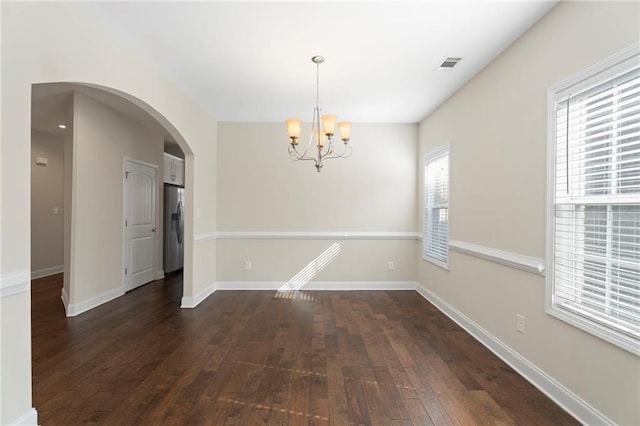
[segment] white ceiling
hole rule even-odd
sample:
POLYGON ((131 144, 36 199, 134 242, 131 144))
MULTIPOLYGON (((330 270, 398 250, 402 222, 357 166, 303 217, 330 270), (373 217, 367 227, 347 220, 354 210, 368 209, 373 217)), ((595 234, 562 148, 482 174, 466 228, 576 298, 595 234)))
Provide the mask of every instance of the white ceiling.
POLYGON ((418 123, 477 73, 555 5, 556 1, 489 2, 431 1, 389 2, 95 2, 90 6, 123 36, 125 41, 156 65, 178 87, 220 121, 280 121, 292 116, 310 120, 315 100, 315 66, 309 59, 315 55, 324 55, 327 61, 320 68, 320 104, 325 113, 337 113, 339 119, 362 122, 418 123), (445 56, 457 56, 463 58, 453 71, 434 70, 445 56))

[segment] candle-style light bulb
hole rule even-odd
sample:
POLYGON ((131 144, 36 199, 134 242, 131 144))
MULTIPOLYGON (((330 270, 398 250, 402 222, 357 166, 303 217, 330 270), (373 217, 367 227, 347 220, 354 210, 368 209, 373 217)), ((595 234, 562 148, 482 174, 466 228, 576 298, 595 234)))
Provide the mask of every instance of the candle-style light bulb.
POLYGON ((316 144, 319 148, 323 148, 324 146, 324 136, 321 131, 320 129, 315 129, 313 133, 316 140, 316 144))
POLYGON ((322 115, 322 121, 324 133, 330 140, 335 131, 336 115, 330 114, 324 114, 326 115, 322 115))
POLYGON ((294 118, 288 118, 286 122, 288 134, 292 145, 297 145, 300 134, 301 128, 301 120, 294 118))
POLYGON ((350 139, 351 122, 340 122, 338 123, 338 127, 340 134, 341 140, 345 143, 347 143, 350 139))

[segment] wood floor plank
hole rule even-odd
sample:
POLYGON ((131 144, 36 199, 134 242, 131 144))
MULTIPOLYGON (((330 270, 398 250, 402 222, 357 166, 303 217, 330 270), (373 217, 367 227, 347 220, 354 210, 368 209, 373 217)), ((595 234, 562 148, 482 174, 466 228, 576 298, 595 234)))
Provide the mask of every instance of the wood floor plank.
POLYGON ((107 425, 358 425, 422 425, 475 424, 576 425, 576 421, 419 295, 412 291, 296 292, 281 294, 271 291, 217 291, 194 309, 180 309, 182 280, 179 274, 146 285, 76 317, 67 318, 60 300, 62 274, 32 281, 32 304, 33 398, 41 423, 48 426, 84 423, 107 425))

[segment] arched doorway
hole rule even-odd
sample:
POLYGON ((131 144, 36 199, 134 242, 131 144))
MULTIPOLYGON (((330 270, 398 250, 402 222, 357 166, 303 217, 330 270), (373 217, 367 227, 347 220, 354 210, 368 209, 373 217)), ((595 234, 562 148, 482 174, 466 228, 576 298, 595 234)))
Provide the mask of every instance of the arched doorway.
MULTIPOLYGON (((122 180, 123 159, 132 159, 161 167, 165 143, 177 148, 184 154, 186 162, 185 173, 185 200, 184 265, 183 294, 188 294, 193 272, 193 230, 192 217, 193 153, 182 135, 162 114, 140 99, 112 88, 84 83, 43 83, 32 85, 32 127, 35 131, 57 133, 62 141, 64 155, 63 199, 59 209, 64 219, 64 286, 62 296, 68 316, 73 316, 113 299, 124 293, 123 281, 126 270, 123 266, 124 237, 122 232, 123 190, 122 180)), ((155 248, 157 264, 162 265, 162 237, 155 248)), ((159 188, 162 188, 162 177, 158 176, 159 188)), ((159 203, 156 210, 162 210, 159 203)))

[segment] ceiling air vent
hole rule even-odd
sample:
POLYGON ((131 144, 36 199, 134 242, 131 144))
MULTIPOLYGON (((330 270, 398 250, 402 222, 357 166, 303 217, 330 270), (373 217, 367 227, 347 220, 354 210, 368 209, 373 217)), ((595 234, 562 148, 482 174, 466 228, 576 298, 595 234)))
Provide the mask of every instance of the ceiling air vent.
POLYGON ((443 59, 443 60, 440 64, 437 69, 440 70, 450 70, 454 67, 455 67, 457 63, 461 61, 462 58, 458 57, 447 57, 443 59))

